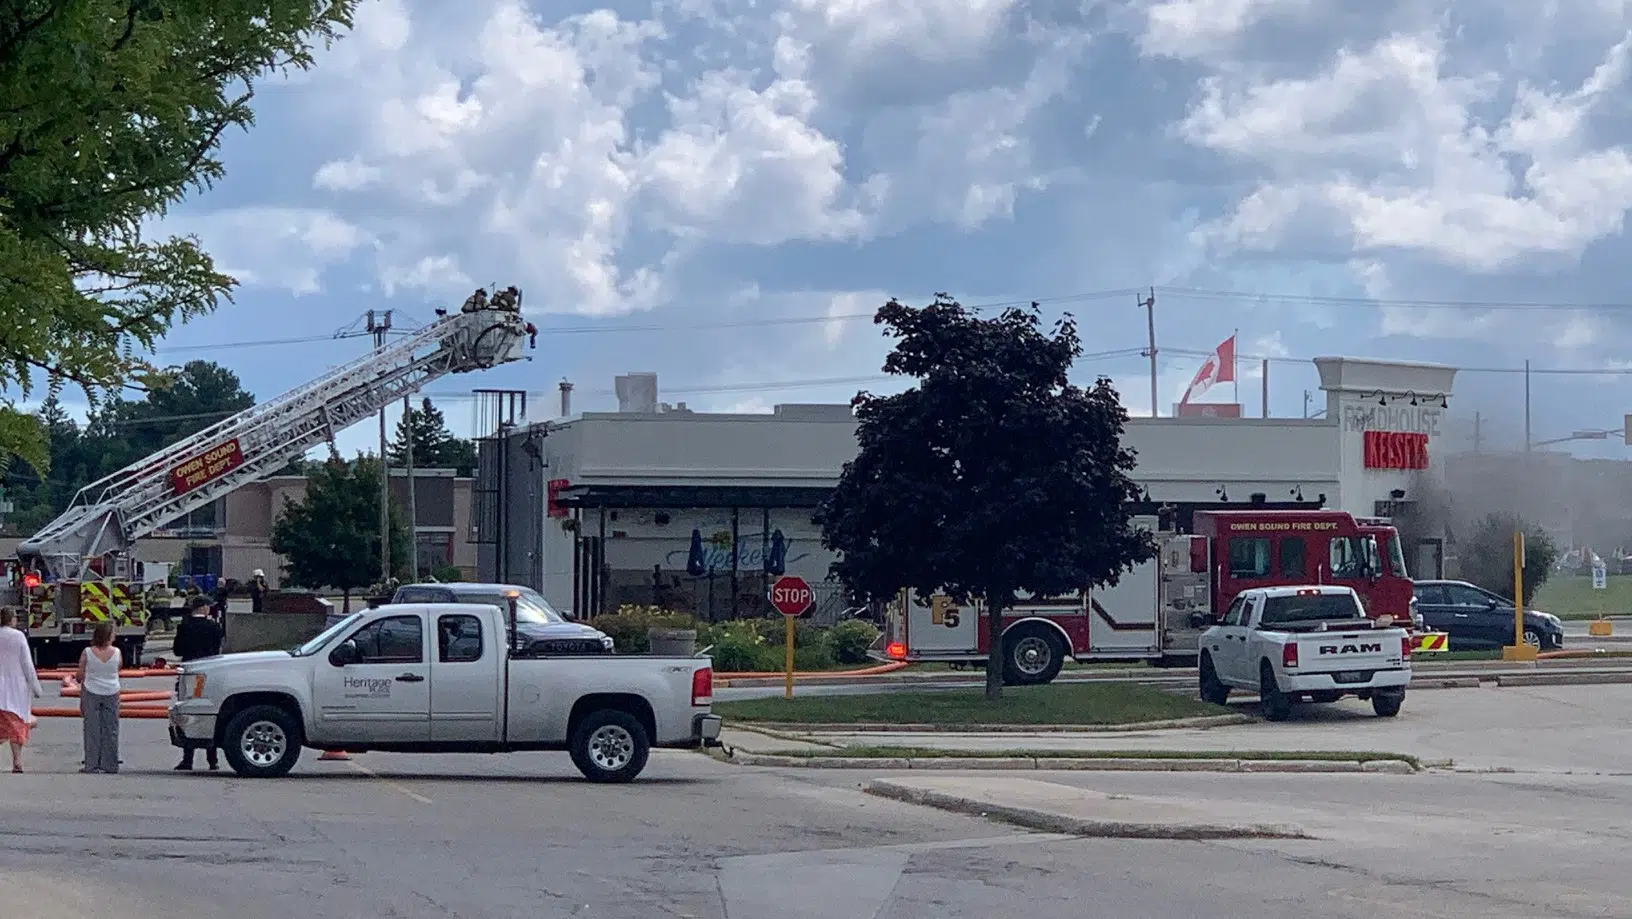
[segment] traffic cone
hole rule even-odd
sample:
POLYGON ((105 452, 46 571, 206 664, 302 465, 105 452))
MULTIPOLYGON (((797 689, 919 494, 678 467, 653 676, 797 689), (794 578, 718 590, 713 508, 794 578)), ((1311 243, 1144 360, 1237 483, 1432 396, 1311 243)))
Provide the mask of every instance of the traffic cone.
POLYGON ((350 761, 350 755, 342 750, 325 750, 318 758, 319 761, 350 761))

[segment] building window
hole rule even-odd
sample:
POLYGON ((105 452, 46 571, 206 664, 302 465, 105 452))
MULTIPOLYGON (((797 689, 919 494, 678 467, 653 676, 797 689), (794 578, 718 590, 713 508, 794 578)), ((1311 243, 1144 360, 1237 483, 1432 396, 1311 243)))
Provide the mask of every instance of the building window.
POLYGON ((1228 547, 1230 576, 1236 579, 1268 578, 1270 572, 1270 540, 1266 538, 1231 538, 1228 547))
POLYGON ((1288 579, 1302 579, 1306 577, 1306 548, 1305 541, 1300 537, 1284 537, 1280 542, 1280 577, 1288 579))
POLYGON ((449 533, 418 532, 416 543, 416 554, 419 570, 428 574, 453 565, 453 535, 449 533))

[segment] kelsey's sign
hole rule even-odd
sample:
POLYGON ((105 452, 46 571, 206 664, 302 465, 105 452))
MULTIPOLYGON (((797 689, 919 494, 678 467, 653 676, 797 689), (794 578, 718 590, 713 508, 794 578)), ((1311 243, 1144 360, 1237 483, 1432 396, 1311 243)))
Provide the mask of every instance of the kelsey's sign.
POLYGON ((1398 470, 1422 470, 1428 468, 1428 433, 1368 430, 1363 432, 1363 466, 1367 469, 1398 470))

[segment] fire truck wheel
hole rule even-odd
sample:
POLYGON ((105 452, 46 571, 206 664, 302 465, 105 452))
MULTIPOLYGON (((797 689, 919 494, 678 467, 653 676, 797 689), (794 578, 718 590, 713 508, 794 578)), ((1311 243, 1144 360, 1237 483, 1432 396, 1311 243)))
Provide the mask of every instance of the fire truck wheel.
POLYGON ((1010 685, 1031 685, 1046 684, 1054 679, 1063 665, 1065 649, 1059 638, 1044 627, 1036 625, 1021 625, 1009 632, 1004 638, 1004 682, 1010 685))
POLYGON ((1266 661, 1261 665, 1260 696, 1263 713, 1267 720, 1277 722, 1286 720, 1291 714, 1293 699, 1281 692, 1270 664, 1266 661))
POLYGON ((1199 666, 1199 693, 1202 700, 1210 704, 1223 706, 1227 702, 1230 691, 1229 687, 1222 683, 1217 676, 1211 657, 1204 654, 1200 659, 1199 666))

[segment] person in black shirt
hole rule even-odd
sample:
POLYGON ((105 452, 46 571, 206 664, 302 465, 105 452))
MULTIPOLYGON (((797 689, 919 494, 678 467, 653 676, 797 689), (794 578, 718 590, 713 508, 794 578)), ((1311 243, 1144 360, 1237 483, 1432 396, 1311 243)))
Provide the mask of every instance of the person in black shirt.
MULTIPOLYGON (((220 626, 210 617, 211 603, 208 597, 199 594, 189 598, 186 615, 176 628, 172 652, 184 663, 218 655, 221 651, 223 632, 220 626)), ((196 745, 184 746, 182 761, 174 768, 178 771, 192 771, 196 745)), ((212 745, 205 744, 208 767, 212 771, 217 771, 219 766, 217 749, 212 745)))

